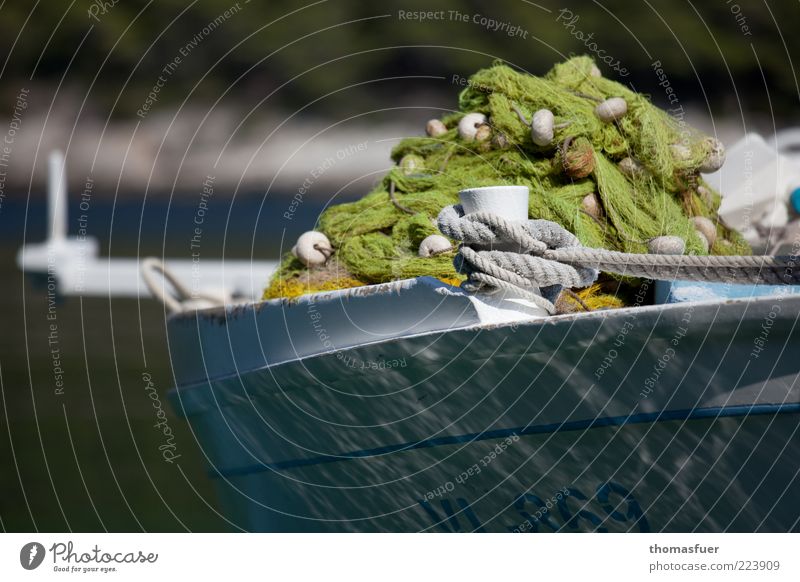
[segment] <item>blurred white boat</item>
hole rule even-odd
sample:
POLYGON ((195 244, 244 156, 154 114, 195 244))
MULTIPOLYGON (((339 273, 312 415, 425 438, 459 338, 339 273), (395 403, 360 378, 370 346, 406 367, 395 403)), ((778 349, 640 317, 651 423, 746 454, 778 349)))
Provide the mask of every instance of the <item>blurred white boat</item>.
MULTIPOLYGON (((53 286, 56 294, 65 296, 146 297, 152 294, 142 277, 141 260, 137 258, 100 257, 98 241, 90 236, 68 236, 68 225, 66 176, 63 155, 57 151, 50 154, 48 182, 48 239, 41 243, 26 244, 18 251, 17 264, 27 274, 49 287, 53 286)), ((260 299, 265 284, 277 266, 277 261, 215 260, 199 259, 168 259, 170 269, 180 281, 185 282, 188 294, 207 304, 218 304, 260 299)), ((158 293, 163 297, 170 294, 168 279, 163 279, 158 293)))

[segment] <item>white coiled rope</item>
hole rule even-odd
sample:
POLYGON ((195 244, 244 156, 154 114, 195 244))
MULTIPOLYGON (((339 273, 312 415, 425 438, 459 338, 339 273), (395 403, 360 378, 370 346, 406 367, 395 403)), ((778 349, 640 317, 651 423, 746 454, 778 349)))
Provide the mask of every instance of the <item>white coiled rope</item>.
POLYGON ((651 279, 786 285, 800 285, 800 256, 707 256, 635 254, 583 247, 575 236, 556 223, 544 220, 510 221, 491 213, 478 212, 465 215, 461 204, 443 208, 438 217, 438 227, 444 235, 462 242, 454 262, 456 269, 469 277, 463 287, 470 291, 512 291, 521 294, 552 314, 556 311, 553 303, 562 287, 586 287, 596 280, 599 271, 651 279), (504 249, 512 245, 513 250, 495 250, 498 246, 504 249), (540 287, 542 297, 532 291, 540 287))

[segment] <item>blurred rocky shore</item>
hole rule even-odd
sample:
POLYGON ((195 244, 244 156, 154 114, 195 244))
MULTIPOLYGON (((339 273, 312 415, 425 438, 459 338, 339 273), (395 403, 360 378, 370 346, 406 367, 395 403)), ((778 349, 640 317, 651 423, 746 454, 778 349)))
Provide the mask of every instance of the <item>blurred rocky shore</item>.
POLYGON ((395 142, 424 128, 425 114, 420 115, 420 129, 406 123, 383 119, 352 121, 257 115, 246 117, 241 112, 222 109, 207 110, 187 109, 152 114, 143 119, 137 118, 108 120, 66 108, 52 109, 30 106, 36 91, 29 91, 26 102, 8 117, 0 118, 1 153, 2 197, 44 195, 47 176, 47 154, 54 149, 60 149, 66 156, 70 192, 81 191, 88 182, 107 195, 117 192, 119 196, 163 196, 198 191, 211 176, 218 194, 252 191, 291 193, 300 189, 313 195, 332 194, 358 179, 361 187, 380 179, 391 163, 389 153, 395 142))
MULTIPOLYGON (((164 196, 195 192, 212 176, 217 194, 248 192, 278 192, 290 195, 297 191, 314 196, 327 196, 355 187, 362 191, 381 178, 391 163, 389 154, 396 141, 410 135, 422 134, 427 117, 442 115, 442 111, 421 109, 406 113, 399 122, 395 116, 380 113, 356 119, 326 120, 299 116, 251 115, 228 108, 171 110, 154 112, 144 118, 108 119, 81 110, 79 100, 50 109, 47 103, 35 103, 36 88, 20 94, 23 99, 8 117, 0 119, 0 133, 5 134, 2 155, 2 196, 45 195, 48 151, 60 148, 66 155, 70 192, 81 191, 90 180, 96 191, 121 196, 164 196)), ((699 111, 686 111, 686 121, 730 144, 744 134, 744 128, 733 119, 711 119, 699 111)))

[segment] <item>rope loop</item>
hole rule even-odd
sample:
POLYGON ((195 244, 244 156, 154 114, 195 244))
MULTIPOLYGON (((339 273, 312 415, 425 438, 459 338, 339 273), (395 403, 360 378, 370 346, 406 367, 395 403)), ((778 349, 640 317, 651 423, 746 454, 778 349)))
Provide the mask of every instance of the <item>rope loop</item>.
POLYGON ((716 256, 635 254, 583 247, 575 236, 556 223, 544 220, 510 221, 488 212, 477 212, 465 216, 461 204, 443 208, 438 217, 438 227, 444 235, 463 242, 453 263, 457 271, 467 275, 468 279, 462 286, 465 290, 495 293, 501 291, 513 292, 532 301, 552 314, 556 311, 553 302, 562 288, 585 287, 593 283, 601 271, 627 276, 666 280, 682 280, 712 282, 781 285, 800 285, 800 256, 716 256))
POLYGON ((217 296, 207 293, 192 293, 162 261, 154 257, 147 257, 142 260, 140 266, 141 274, 145 284, 153 296, 167 307, 172 314, 180 313, 189 310, 210 307, 222 306, 231 299, 229 297, 217 296), (172 288, 172 294, 167 289, 167 282, 172 288))
POLYGON ((571 265, 548 259, 545 255, 549 250, 582 248, 578 239, 558 224, 546 220, 510 221, 489 212, 478 212, 465 215, 461 204, 443 208, 438 217, 438 227, 444 235, 462 242, 454 262, 455 269, 469 277, 462 287, 471 292, 481 291, 495 293, 502 291, 514 293, 531 301, 551 314, 555 312, 554 301, 562 287, 585 287, 594 282, 598 275, 597 269, 571 265))

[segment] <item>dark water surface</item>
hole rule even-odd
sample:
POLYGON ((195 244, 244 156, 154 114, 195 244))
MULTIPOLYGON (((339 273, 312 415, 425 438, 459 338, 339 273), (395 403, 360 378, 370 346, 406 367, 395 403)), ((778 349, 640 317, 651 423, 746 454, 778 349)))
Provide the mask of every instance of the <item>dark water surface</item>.
MULTIPOLYGON (((0 506, 0 527, 7 531, 185 531, 206 531, 232 529, 217 513, 215 496, 201 454, 186 423, 173 415, 165 396, 173 385, 162 306, 149 299, 67 297, 51 307, 46 289, 34 287, 16 267, 15 260, 27 220, 27 241, 40 242, 45 235, 46 205, 39 199, 26 207, 24 199, 6 198, 0 211, 0 327, 0 506)), ((312 227, 325 202, 303 200, 290 221, 283 216, 292 196, 273 196, 261 208, 261 195, 213 200, 203 218, 203 252, 206 257, 249 258, 266 259, 277 258, 282 237, 292 242, 299 233, 312 227)), ((94 199, 87 215, 88 233, 100 239, 101 255, 127 256, 144 255, 189 256, 189 242, 198 208, 198 197, 187 196, 169 207, 164 198, 142 205, 142 201, 129 198, 115 204, 109 199, 94 199)), ((76 233, 80 214, 79 200, 72 199, 70 211, 70 233, 76 233)))

